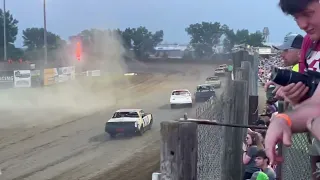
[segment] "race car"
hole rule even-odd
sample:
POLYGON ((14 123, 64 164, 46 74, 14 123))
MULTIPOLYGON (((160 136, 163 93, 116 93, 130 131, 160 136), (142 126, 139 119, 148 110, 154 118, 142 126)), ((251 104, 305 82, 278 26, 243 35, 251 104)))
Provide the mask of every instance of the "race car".
POLYGON ((214 86, 211 84, 200 84, 202 85, 198 85, 195 93, 195 101, 198 102, 202 102, 206 101, 212 97, 216 97, 214 86))
POLYGON ((219 65, 219 68, 223 68, 226 72, 228 69, 228 65, 227 64, 226 64, 219 65))
POLYGON ((189 90, 185 89, 176 89, 178 90, 174 90, 171 92, 170 103, 171 108, 175 108, 177 106, 181 106, 186 105, 190 107, 192 107, 193 103, 192 96, 189 90))
POLYGON ((153 116, 151 113, 147 113, 145 112, 141 109, 118 109, 113 115, 111 119, 106 122, 105 127, 105 132, 109 134, 112 138, 116 137, 116 135, 121 133, 126 135, 133 134, 143 135, 143 133, 147 130, 151 129, 151 127, 153 123, 153 116))
POLYGON ((225 75, 225 70, 222 68, 217 68, 216 70, 215 68, 215 72, 214 70, 215 75, 225 75))
POLYGON ((205 83, 206 84, 211 84, 215 87, 213 88, 220 88, 221 86, 221 82, 218 76, 209 76, 211 77, 207 77, 205 83))

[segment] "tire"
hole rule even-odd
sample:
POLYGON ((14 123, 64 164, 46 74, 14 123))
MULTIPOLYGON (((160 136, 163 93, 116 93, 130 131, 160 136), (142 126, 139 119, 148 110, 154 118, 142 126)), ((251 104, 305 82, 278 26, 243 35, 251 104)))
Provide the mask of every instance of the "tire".
POLYGON ((153 122, 153 118, 151 118, 150 120, 149 129, 148 127, 149 131, 152 127, 153 122))
POLYGON ((174 109, 176 107, 172 104, 170 105, 171 109, 174 109))
POLYGON ((191 103, 187 105, 189 106, 188 107, 192 108, 193 106, 193 104, 191 103))
POLYGON ((143 124, 138 133, 139 136, 142 136, 143 135, 145 130, 144 129, 143 124))
POLYGON ((111 139, 116 138, 116 133, 110 133, 109 136, 110 134, 110 138, 113 138, 111 139))

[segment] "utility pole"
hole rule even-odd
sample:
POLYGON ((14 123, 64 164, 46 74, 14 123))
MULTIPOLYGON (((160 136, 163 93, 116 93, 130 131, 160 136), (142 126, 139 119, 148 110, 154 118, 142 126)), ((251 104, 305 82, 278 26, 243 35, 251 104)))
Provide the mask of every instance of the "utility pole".
POLYGON ((47 35, 46 20, 46 0, 43 0, 43 10, 44 16, 43 14, 44 20, 44 59, 46 65, 47 63, 47 35))
POLYGON ((4 34, 3 33, 4 37, 4 43, 3 41, 4 45, 4 61, 8 60, 7 59, 7 47, 6 28, 7 30, 6 25, 6 0, 3 0, 3 18, 4 18, 3 22, 3 26, 4 30, 3 28, 4 34))

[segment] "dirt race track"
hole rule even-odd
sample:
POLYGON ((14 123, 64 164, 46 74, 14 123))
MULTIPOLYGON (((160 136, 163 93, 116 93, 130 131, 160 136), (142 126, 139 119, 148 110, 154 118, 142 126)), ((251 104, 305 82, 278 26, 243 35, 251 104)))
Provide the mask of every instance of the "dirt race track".
POLYGON ((171 110, 168 103, 171 90, 178 88, 188 88, 193 92, 197 84, 204 82, 205 78, 213 73, 213 66, 203 65, 181 65, 157 65, 150 76, 150 68, 140 70, 148 73, 143 77, 139 77, 140 81, 131 81, 112 88, 108 86, 98 86, 102 88, 90 94, 85 91, 78 93, 68 90, 69 94, 63 93, 63 98, 53 96, 47 97, 48 91, 43 94, 33 93, 44 97, 37 100, 37 108, 24 108, 24 106, 14 112, 8 108, 1 108, 3 116, 0 120, 8 122, 0 128, 0 168, 2 172, 0 180, 74 180, 79 179, 84 180, 88 179, 105 180, 144 180, 151 179, 151 174, 159 169, 160 122, 179 118, 186 112, 191 116, 195 114, 196 105, 192 108, 184 108, 171 110), (155 121, 152 129, 140 137, 119 137, 111 140, 108 135, 104 133, 104 124, 118 108, 141 108, 153 114, 155 121), (59 103, 53 108, 46 104, 42 106, 40 99, 51 98, 52 103, 59 103), (94 96, 94 102, 89 100, 94 96), (164 68, 162 73, 160 68, 164 68), (65 110, 69 108, 73 110, 65 110))

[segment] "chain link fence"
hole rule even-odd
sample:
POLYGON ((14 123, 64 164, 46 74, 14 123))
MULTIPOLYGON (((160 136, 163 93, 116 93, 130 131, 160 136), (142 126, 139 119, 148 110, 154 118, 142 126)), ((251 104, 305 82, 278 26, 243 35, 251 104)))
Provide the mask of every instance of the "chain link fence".
MULTIPOLYGON (((198 156, 197 173, 198 171, 197 178, 199 180, 205 180, 220 179, 221 175, 221 168, 220 163, 222 159, 221 159, 223 143, 222 126, 218 126, 198 125, 198 156)), ((223 99, 223 95, 218 98, 211 98, 207 101, 201 106, 197 109, 196 114, 198 119, 216 120, 223 123, 224 118, 224 114, 223 107, 224 103, 223 99)))
POLYGON ((285 159, 285 160, 282 166, 282 179, 285 180, 297 179, 302 180, 309 180, 312 174, 311 173, 311 166, 309 154, 308 155, 309 149, 309 145, 308 138, 306 133, 302 134, 297 134, 293 135, 292 144, 291 148, 283 147, 283 155, 285 159))
MULTIPOLYGON (((229 130, 228 127, 220 126, 214 126, 204 125, 198 124, 198 152, 197 175, 197 180, 217 180, 222 178, 222 165, 225 161, 222 156, 227 147, 224 146, 224 131, 229 130)), ((226 85, 221 96, 217 98, 212 97, 202 105, 196 110, 196 118, 198 119, 215 120, 222 123, 225 123, 227 117, 225 113, 228 112, 228 107, 230 107, 226 104, 230 101, 226 100, 231 98, 228 96, 232 90, 228 87, 232 80, 231 75, 227 77, 226 85)), ((251 93, 258 94, 256 89, 258 81, 257 77, 252 74, 258 71, 254 69, 258 68, 257 67, 256 63, 252 64, 256 60, 252 55, 251 68, 249 78, 250 83, 248 84, 250 89, 251 93)), ((242 137, 240 137, 236 140, 242 140, 242 137)), ((239 160, 239 166, 241 166, 241 162, 239 160)), ((240 180, 240 174, 239 177, 240 180)))

